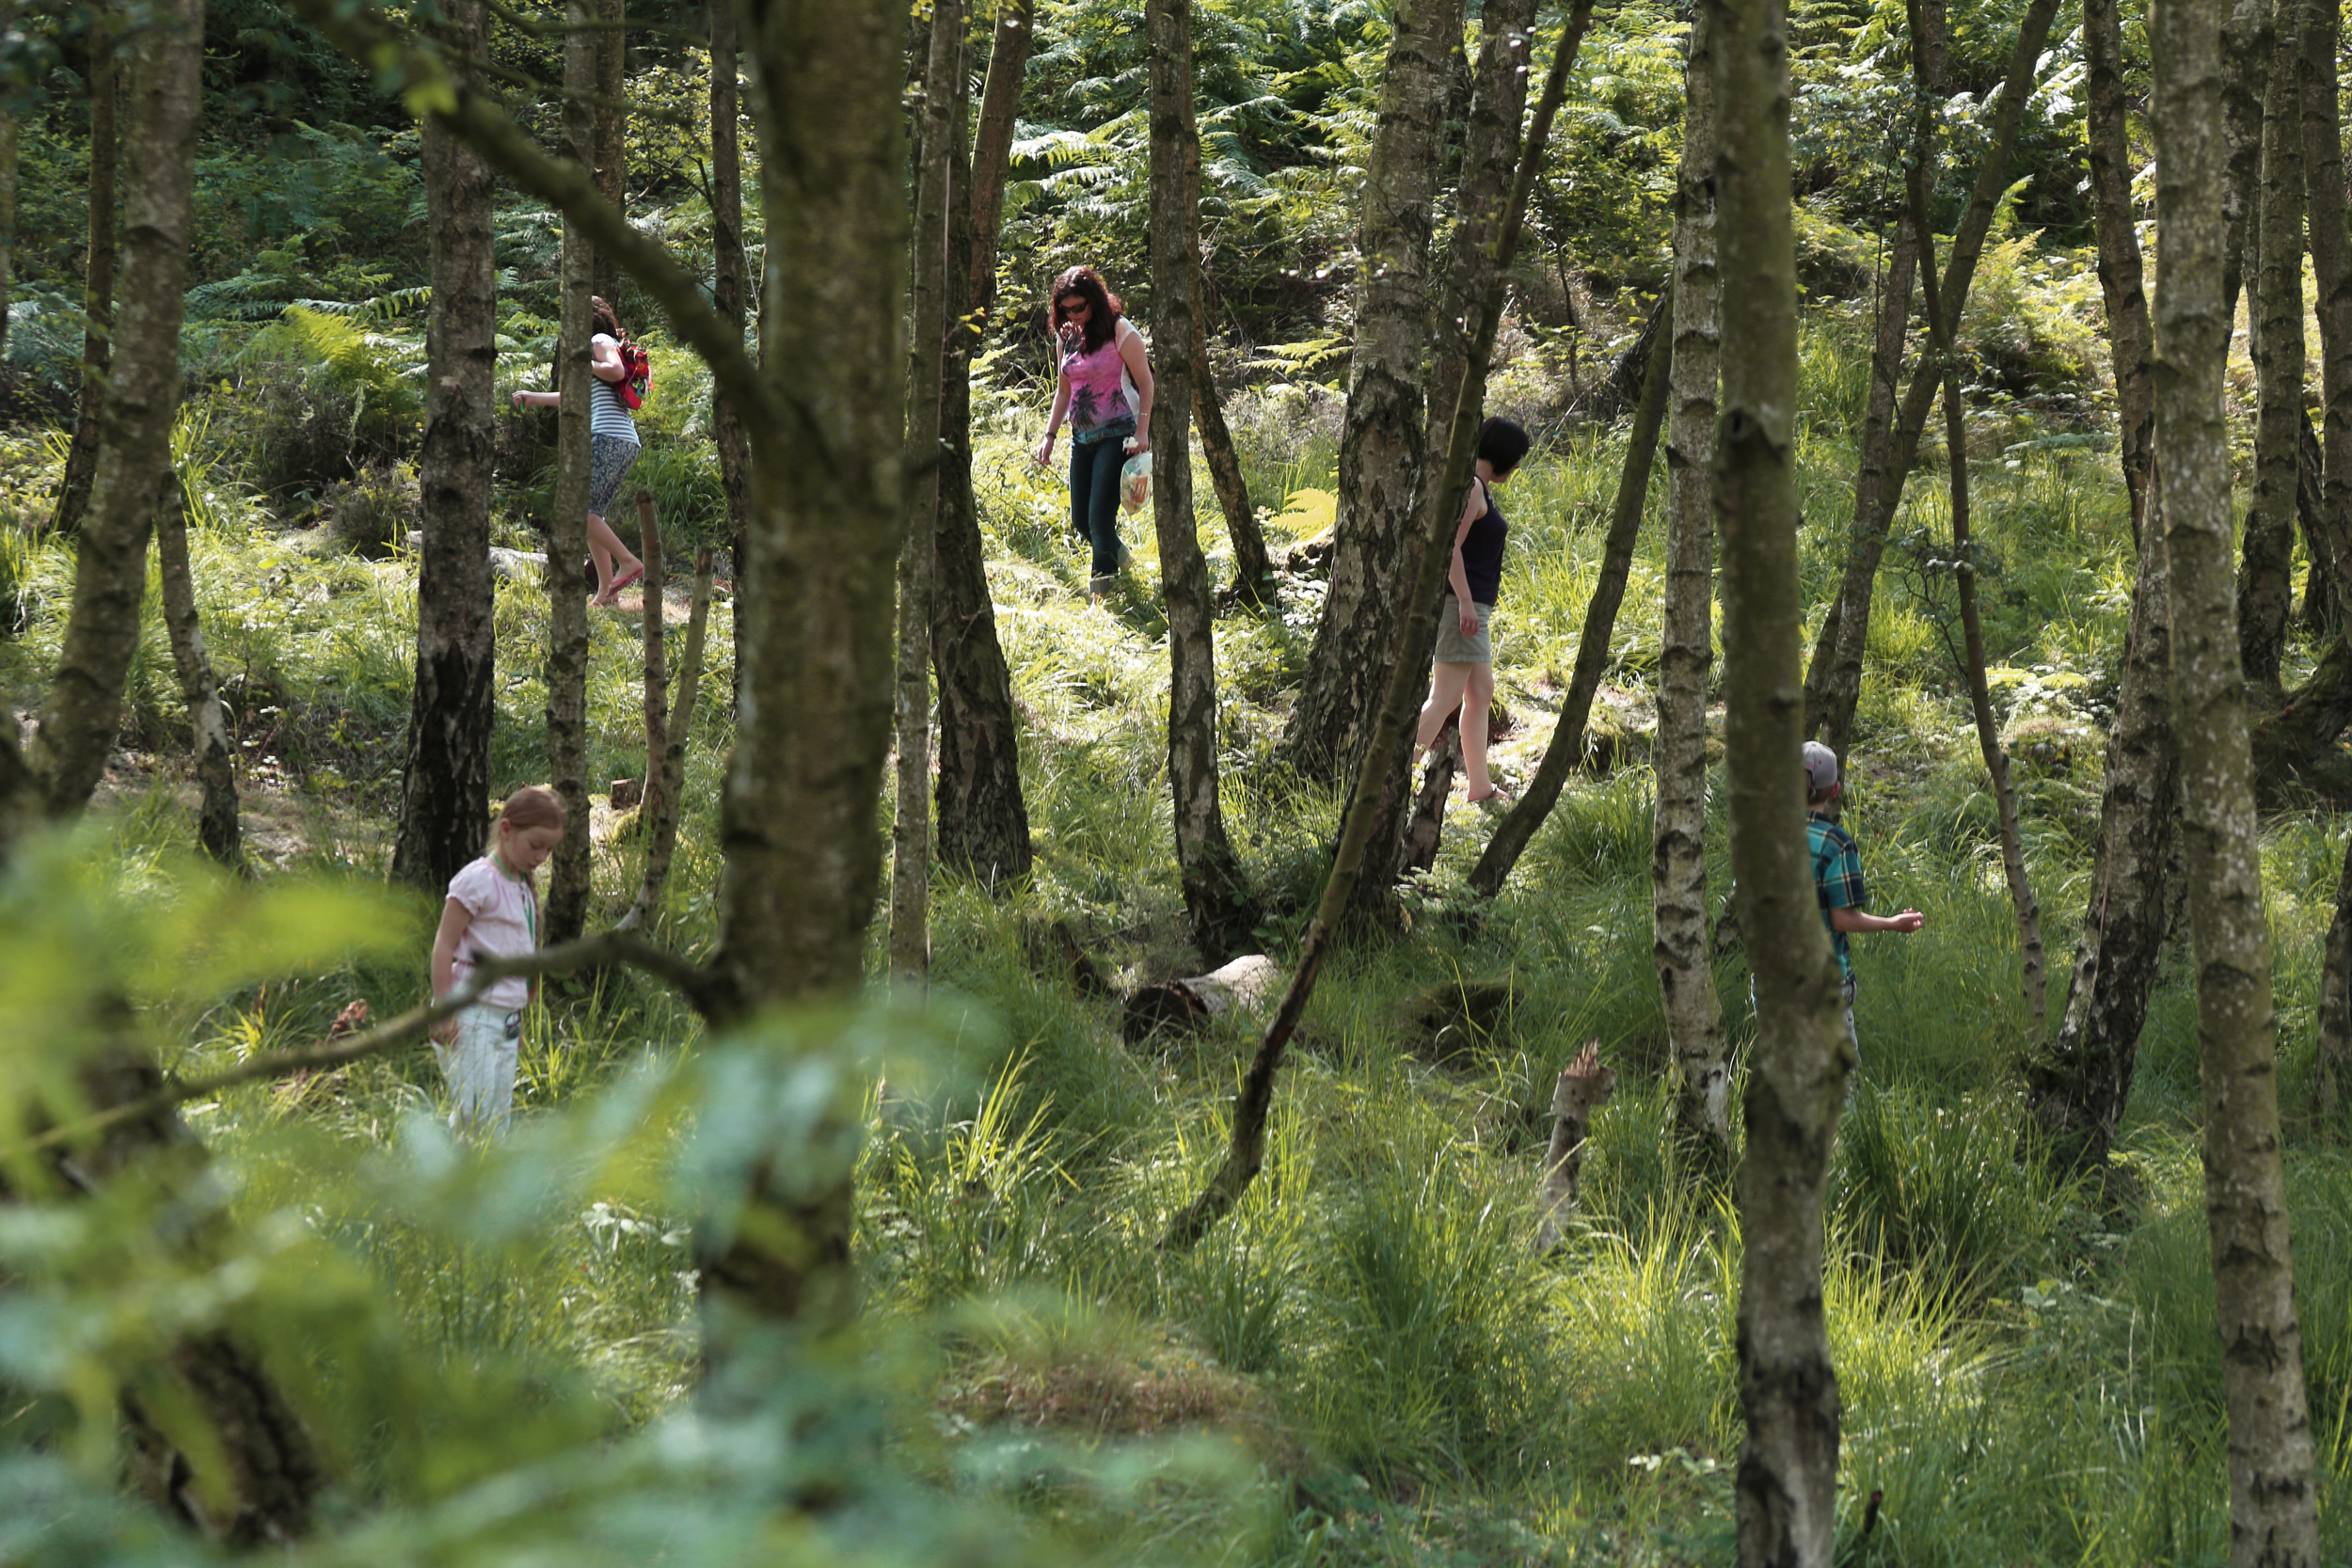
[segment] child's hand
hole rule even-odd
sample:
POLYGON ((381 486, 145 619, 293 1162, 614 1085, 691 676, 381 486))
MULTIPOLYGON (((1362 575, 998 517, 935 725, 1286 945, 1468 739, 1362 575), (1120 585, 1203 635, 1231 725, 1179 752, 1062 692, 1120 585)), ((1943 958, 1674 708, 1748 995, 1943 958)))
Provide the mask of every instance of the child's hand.
POLYGON ((1916 910, 1907 909, 1888 918, 1888 929, 1907 934, 1918 931, 1924 926, 1924 915, 1916 910))
POLYGON ((457 1020, 453 1015, 436 1024, 428 1034, 432 1041, 444 1046, 454 1045, 457 1035, 457 1020))

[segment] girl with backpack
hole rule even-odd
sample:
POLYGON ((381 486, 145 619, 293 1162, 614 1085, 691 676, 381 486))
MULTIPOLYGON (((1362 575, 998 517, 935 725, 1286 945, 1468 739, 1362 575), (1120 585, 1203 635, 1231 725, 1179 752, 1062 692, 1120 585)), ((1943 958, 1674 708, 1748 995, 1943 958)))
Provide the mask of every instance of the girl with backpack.
MULTIPOLYGON (((604 519, 642 446, 630 410, 642 404, 647 370, 644 353, 627 338, 611 305, 598 295, 591 298, 595 333, 591 340, 591 491, 587 512, 587 538, 600 586, 592 602, 602 607, 616 604, 619 592, 638 580, 644 569, 643 561, 621 541, 604 519)), ((559 392, 517 390, 513 394, 514 406, 560 406, 559 392)))

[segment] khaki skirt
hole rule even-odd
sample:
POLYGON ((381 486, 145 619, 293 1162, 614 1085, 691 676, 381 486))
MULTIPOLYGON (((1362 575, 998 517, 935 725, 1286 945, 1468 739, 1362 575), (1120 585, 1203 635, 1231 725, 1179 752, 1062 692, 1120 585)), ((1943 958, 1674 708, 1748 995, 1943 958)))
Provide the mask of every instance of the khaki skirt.
POLYGON ((1478 630, 1474 637, 1466 637, 1460 632, 1458 602, 1451 592, 1441 598, 1434 659, 1438 663, 1492 663, 1489 626, 1492 605, 1473 603, 1472 608, 1477 619, 1478 630))

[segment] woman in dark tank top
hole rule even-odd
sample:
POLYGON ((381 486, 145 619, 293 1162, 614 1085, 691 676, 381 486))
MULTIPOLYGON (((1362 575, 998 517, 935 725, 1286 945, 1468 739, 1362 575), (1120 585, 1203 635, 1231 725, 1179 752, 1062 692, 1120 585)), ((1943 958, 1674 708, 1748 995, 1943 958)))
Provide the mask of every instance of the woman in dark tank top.
POLYGON ((1430 693, 1421 715, 1417 742, 1423 752, 1435 743, 1447 718, 1458 708, 1468 799, 1474 802, 1504 794, 1488 776, 1486 762, 1487 724, 1494 687, 1489 621, 1499 586, 1508 524, 1493 499, 1492 486, 1506 482, 1533 443, 1523 429, 1508 419, 1488 418, 1480 430, 1476 476, 1460 519, 1448 573, 1448 587, 1438 605, 1438 624, 1430 693))

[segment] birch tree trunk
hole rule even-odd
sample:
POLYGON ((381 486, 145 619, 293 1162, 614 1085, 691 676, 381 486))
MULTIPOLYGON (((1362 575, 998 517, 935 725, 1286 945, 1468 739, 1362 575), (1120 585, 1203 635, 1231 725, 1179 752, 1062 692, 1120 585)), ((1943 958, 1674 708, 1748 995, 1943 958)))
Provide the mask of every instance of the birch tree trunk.
MULTIPOLYGON (((12 265, 18 210, 20 129, 18 116, 0 106, 0 361, 5 361, 8 333, 8 304, 12 290, 12 265)), ((12 19, 13 8, 0 14, 0 20, 12 19)))
POLYGON ((2304 181, 2298 46, 2301 35, 2295 0, 2280 0, 2264 98, 2252 316, 2258 409, 2251 502, 2246 517, 2237 591, 2237 631, 2246 677, 2276 689, 2292 597, 2291 573, 2298 477, 2298 447, 2305 405, 2302 279, 2304 181))
POLYGON ((117 257, 118 116, 119 85, 115 45, 119 20, 104 7, 98 8, 88 31, 90 112, 87 182, 88 221, 85 267, 85 341, 78 412, 50 526, 55 532, 71 532, 79 527, 88 504, 97 461, 112 352, 117 257))
POLYGON ((169 436, 180 404, 179 341, 191 220, 196 132, 199 110, 201 0, 161 2, 132 45, 128 151, 119 294, 88 505, 81 522, 70 619, 28 763, 51 818, 76 816, 87 804, 116 738, 125 676, 137 646, 149 545, 158 506, 171 491, 169 436))
POLYGON ((2163 520, 2171 574, 2174 689, 2185 803, 2184 829, 2197 966, 2206 1183, 2228 1421, 2233 1564, 2299 1568, 2319 1563, 2313 1469, 2280 1158, 2269 950, 2252 807, 2252 768, 2233 601, 2230 454, 2221 388, 2230 325, 2221 296, 2223 137, 2217 0, 2158 0, 2153 15, 2159 214, 2154 388, 2165 488, 2163 520))
MULTIPOLYGON (((1838 619, 1834 662, 1826 674, 1806 684, 1820 694, 1810 727, 1844 759, 1850 749, 1875 577, 1904 481, 1915 464, 1918 442, 1933 407, 1940 380, 1925 363, 1915 366, 1898 412, 1888 480, 1866 526, 1857 526, 1836 605, 1838 619)), ((1941 285, 1941 298, 1955 320, 1963 310, 1995 208, 2008 184, 2010 165, 2039 61, 2058 8, 2056 0, 2034 0, 2023 20, 1994 116, 1990 143, 1955 236, 1941 285)), ((1932 24, 1932 13, 1923 15, 1923 24, 1932 24)))
POLYGON ((1728 1042, 1708 954, 1706 911, 1706 696, 1712 657, 1713 481, 1723 278, 1717 264, 1716 180, 1718 150, 1713 11, 1702 4, 1693 16, 1686 74, 1686 116, 1674 219, 1671 403, 1666 445, 1669 484, 1665 583, 1658 684, 1652 874, 1654 914, 1653 951, 1670 1051, 1677 1071, 1676 1123, 1721 1157, 1730 1153, 1728 1042))
MULTIPOLYGON (((1238 602, 1260 609, 1273 605, 1276 595, 1274 570, 1262 530, 1250 502, 1246 482, 1221 405, 1206 332, 1207 305, 1205 297, 1197 302, 1193 322, 1194 412, 1214 489, 1233 546, 1235 560, 1232 591, 1238 602)), ((1196 135, 1188 176, 1195 192, 1200 188, 1200 150, 1196 135)))
POLYGON ((188 547, 184 506, 177 494, 168 494, 158 508, 157 535, 161 590, 167 626, 183 699, 190 717, 196 774, 199 789, 199 841, 207 855, 221 866, 236 871, 244 866, 234 752, 202 637, 188 547))
POLYGON ((2104 762, 2101 826, 2090 884, 2059 1031, 2026 1058, 2027 1101, 2035 1123, 2062 1161, 2079 1170, 2105 1164, 2128 1098, 2137 1051, 2177 893, 2178 761, 2171 726, 2169 578, 2160 531, 2151 524, 2156 499, 2149 311, 2130 200, 2120 15, 2114 0, 2091 0, 2085 14, 2092 188, 2107 331, 2117 392, 2123 473, 2134 506, 2138 554, 2118 706, 2104 762))
MULTIPOLYGON (((1590 712, 1605 670, 1645 508, 1668 396, 1674 339, 1673 330, 1655 331, 1614 499, 1600 567, 1585 612, 1576 661, 1555 729, 1537 769, 1519 800, 1496 826, 1470 875, 1470 885, 1481 896, 1494 897, 1555 804, 1570 771, 1581 761, 1590 712)), ((1658 309, 1671 320, 1671 296, 1661 300, 1658 309)))
MULTIPOLYGON (((657 920, 675 855, 682 800, 686 753, 698 704, 713 578, 711 550, 707 547, 697 549, 690 602, 690 618, 677 665, 678 673, 669 713, 662 728, 664 745, 660 757, 648 757, 646 800, 649 806, 658 802, 660 809, 651 813, 645 831, 647 848, 644 874, 637 897, 616 929, 650 929, 657 920)), ((653 548, 660 549, 658 529, 648 528, 645 534, 653 548)), ((660 615, 647 615, 648 628, 660 626, 660 615)), ((660 645, 657 634, 648 637, 649 653, 660 645)), ((653 578, 652 554, 647 554, 647 581, 653 578)))
MULTIPOLYGON (((596 29, 593 34, 596 98, 592 165, 596 188, 613 207, 626 212, 627 0, 595 0, 596 29)), ((616 257, 605 247, 594 250, 592 292, 617 307, 623 275, 616 257)))
POLYGON ((2227 0, 2230 8, 2222 25, 2223 97, 2227 147, 2224 218, 2227 238, 2224 261, 2223 309, 2233 328, 2242 283, 2258 263, 2260 242, 2260 176, 2265 103, 2264 74, 2271 64, 2275 45, 2273 0, 2227 0))
MULTIPOLYGON (((738 22, 732 0, 720 0, 710 6, 711 208, 713 223, 713 305, 739 345, 746 327, 739 120, 738 22)), ((735 655, 735 687, 729 695, 739 713, 742 688, 751 666, 739 594, 748 528, 747 453, 741 409, 718 378, 713 378, 712 436, 718 454, 727 517, 730 573, 737 578, 738 597, 730 621, 735 655)))
MULTIPOLYGON (((1349 775, 1362 757, 1367 726, 1396 653, 1398 616, 1432 618, 1401 599, 1400 581, 1409 575, 1412 525, 1426 456, 1424 358, 1435 317, 1429 258, 1450 56, 1462 29, 1463 0, 1400 0, 1379 102, 1377 126, 1363 185, 1359 250, 1362 277, 1339 463, 1335 546, 1325 607, 1280 750, 1288 763, 1311 778, 1329 779, 1349 775)), ((1379 836, 1376 858, 1385 870, 1393 833, 1379 836)))
MULTIPOLYGON (((564 831, 551 857, 544 940, 550 943, 572 940, 583 930, 592 885, 591 806, 586 781, 587 614, 580 567, 587 553, 585 515, 590 494, 592 283, 596 245, 567 214, 562 242, 558 366, 558 470, 549 522, 548 585, 550 600, 547 720, 551 786, 566 809, 564 831)), ((564 46, 564 101, 562 119, 564 155, 593 181, 595 113, 587 99, 596 87, 596 35, 584 27, 594 20, 596 0, 566 0, 567 34, 564 46)))
MULTIPOLYGON (((2301 55, 2301 108, 2310 250, 2312 263, 2321 349, 2322 419, 2319 531, 2336 556, 2338 588, 2352 586, 2352 238, 2347 238, 2346 186, 2340 116, 2337 55, 2341 44, 2341 15, 2334 0, 2304 0, 2300 19, 2306 43, 2301 55)), ((2339 603, 2339 614, 2352 614, 2352 603, 2339 603)))
POLYGON ((1800 756, 1803 730, 1794 419, 1797 403, 1797 340, 1785 13, 1777 0, 1706 0, 1715 14, 1722 123, 1741 128, 1719 149, 1718 189, 1724 320, 1717 512, 1724 547, 1726 741, 1732 852, 1756 977, 1759 1031, 1745 1101, 1746 1153, 1738 1180, 1744 1255, 1737 1321, 1741 1399, 1746 1429, 1735 1487, 1739 1562, 1828 1568, 1841 1418, 1822 1307, 1823 1185, 1852 1054, 1843 1031, 1837 971, 1810 882, 1800 756))
POLYGON ((1184 900, 1196 943, 1205 960, 1215 965, 1248 949, 1254 917, 1221 816, 1212 588, 1193 511, 1189 451, 1199 252, 1190 150, 1198 139, 1192 103, 1191 0, 1149 0, 1152 197, 1151 244, 1154 318, 1159 336, 1153 449, 1153 506, 1166 608, 1170 667, 1168 760, 1174 833, 1184 900))
POLYGON ((967 72, 956 75, 950 184, 973 192, 948 202, 946 319, 962 324, 947 340, 941 443, 942 474, 935 549, 931 654, 936 677, 938 776, 935 798, 938 863, 993 890, 1020 884, 1032 868, 1033 852, 1019 765, 1019 725, 989 587, 972 476, 969 364, 987 340, 994 314, 997 233, 1020 81, 1030 40, 1026 5, 1004 1, 995 33, 1003 55, 992 57, 982 107, 977 156, 963 154, 967 72), (984 294, 966 292, 984 279, 984 294))
POLYGON ((948 272, 947 208, 958 194, 950 185, 951 146, 960 129, 950 119, 962 70, 963 18, 961 0, 931 0, 928 58, 923 83, 914 232, 911 316, 913 342, 906 409, 907 504, 898 572, 897 654, 894 705, 897 767, 888 942, 892 975, 921 985, 928 980, 931 761, 930 635, 941 478, 940 446, 946 325, 943 298, 948 272))
MULTIPOLYGON (((432 302, 428 325, 427 408, 419 468, 424 537, 419 578, 416 665, 392 867, 393 878, 435 895, 482 850, 491 787, 490 744, 495 713, 494 586, 488 553, 495 432, 495 277, 492 239, 493 181, 488 166, 447 127, 429 118, 422 126, 422 163, 429 215, 432 302)), ((453 40, 469 53, 482 53, 485 25, 482 0, 445 0, 441 10, 453 40)))

